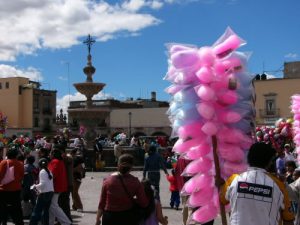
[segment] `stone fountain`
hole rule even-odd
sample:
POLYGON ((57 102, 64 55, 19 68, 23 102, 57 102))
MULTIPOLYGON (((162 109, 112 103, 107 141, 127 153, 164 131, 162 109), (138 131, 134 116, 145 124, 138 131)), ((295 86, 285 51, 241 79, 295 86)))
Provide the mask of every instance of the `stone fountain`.
POLYGON ((85 108, 69 108, 68 112, 70 117, 76 120, 80 126, 84 128, 84 133, 83 135, 87 145, 88 150, 93 150, 94 141, 97 135, 96 130, 97 124, 108 116, 110 111, 109 108, 102 107, 98 108, 93 105, 93 99, 92 101, 93 96, 97 94, 102 90, 105 85, 104 83, 97 83, 93 82, 93 76, 96 70, 92 65, 91 46, 95 41, 94 41, 89 34, 88 37, 83 43, 87 45, 88 47, 87 65, 84 67, 83 71, 86 76, 86 81, 81 83, 75 83, 73 84, 77 91, 84 95, 86 97, 85 108))

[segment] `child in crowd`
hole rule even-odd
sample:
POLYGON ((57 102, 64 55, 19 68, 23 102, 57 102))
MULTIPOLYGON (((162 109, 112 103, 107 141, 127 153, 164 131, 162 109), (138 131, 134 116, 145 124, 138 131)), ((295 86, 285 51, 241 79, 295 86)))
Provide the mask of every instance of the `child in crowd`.
POLYGON ((161 204, 156 198, 155 200, 154 191, 151 186, 151 184, 149 180, 146 179, 141 182, 143 184, 145 192, 146 195, 149 200, 149 204, 147 208, 146 216, 145 220, 140 223, 139 225, 159 225, 159 223, 163 225, 167 225, 168 223, 168 219, 165 215, 164 217, 163 214, 161 204))
POLYGON ((34 165, 35 160, 34 156, 28 155, 25 161, 24 170, 24 176, 22 184, 22 195, 23 203, 22 201, 23 212, 23 216, 26 217, 30 216, 32 209, 35 205, 36 201, 36 193, 35 191, 30 189, 30 187, 36 183, 38 179, 38 175, 39 173, 38 169, 34 165))
POLYGON ((171 171, 172 175, 166 175, 168 182, 169 180, 170 185, 169 190, 171 191, 171 195, 170 204, 171 208, 174 208, 175 205, 176 210, 178 210, 180 203, 180 197, 179 190, 175 176, 175 171, 173 168, 171 171))

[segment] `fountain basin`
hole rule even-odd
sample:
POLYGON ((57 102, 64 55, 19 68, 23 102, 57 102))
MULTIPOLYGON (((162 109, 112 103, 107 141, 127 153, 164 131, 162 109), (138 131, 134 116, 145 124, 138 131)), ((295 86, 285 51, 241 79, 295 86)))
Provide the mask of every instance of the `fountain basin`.
POLYGON ((100 92, 106 84, 102 83, 86 82, 84 83, 75 83, 73 84, 78 92, 79 92, 84 95, 88 98, 90 98, 94 95, 100 92))

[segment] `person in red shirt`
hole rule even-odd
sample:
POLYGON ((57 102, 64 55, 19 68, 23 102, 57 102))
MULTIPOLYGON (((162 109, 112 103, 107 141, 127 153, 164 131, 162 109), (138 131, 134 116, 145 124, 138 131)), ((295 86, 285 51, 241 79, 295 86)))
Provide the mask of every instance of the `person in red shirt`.
MULTIPOLYGON (((181 175, 184 170, 186 167, 191 161, 181 157, 180 156, 177 160, 176 166, 175 169, 175 175, 179 191, 181 191, 184 185, 187 181, 190 178, 181 175)), ((183 206, 182 212, 183 224, 186 225, 189 215, 189 209, 187 205, 187 196, 181 196, 182 204, 182 208, 183 206)))
POLYGON ((58 200, 60 193, 67 192, 68 188, 67 175, 66 169, 62 156, 62 152, 58 149, 53 149, 51 153, 51 160, 48 165, 48 169, 50 170, 53 175, 54 195, 53 195, 49 211, 49 225, 53 225, 56 217, 58 221, 59 221, 61 225, 70 225, 71 223, 70 219, 69 219, 63 211, 58 204, 58 200))
POLYGON ((7 160, 2 160, 0 164, 0 183, 4 177, 7 169, 7 165, 10 167, 14 167, 14 180, 6 184, 0 184, 0 220, 0 224, 7 224, 7 216, 10 215, 16 225, 24 225, 21 204, 21 196, 22 182, 24 175, 24 167, 23 163, 17 160, 17 156, 19 153, 18 149, 14 146, 9 148, 7 152, 7 160))
POLYGON ((118 171, 105 178, 103 182, 96 220, 96 225, 101 225, 101 217, 102 219, 102 225, 116 225, 121 224, 132 225, 136 225, 139 223, 135 219, 135 215, 133 215, 133 211, 131 210, 133 206, 133 196, 135 201, 139 206, 145 208, 148 204, 148 199, 146 196, 143 186, 140 182, 138 178, 130 174, 131 169, 133 165, 133 156, 129 154, 124 154, 119 157, 118 164, 118 171))
POLYGON ((177 183, 177 181, 175 175, 175 171, 173 168, 171 171, 172 175, 167 174, 166 177, 170 184, 169 189, 171 192, 170 204, 171 208, 174 208, 174 205, 177 211, 178 209, 180 204, 180 200, 179 189, 177 183))

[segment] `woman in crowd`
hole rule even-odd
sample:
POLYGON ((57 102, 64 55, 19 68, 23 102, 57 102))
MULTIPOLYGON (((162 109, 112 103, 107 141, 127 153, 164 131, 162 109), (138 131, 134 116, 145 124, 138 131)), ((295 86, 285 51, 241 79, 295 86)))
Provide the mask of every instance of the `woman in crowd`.
POLYGON ((80 195, 79 194, 79 189, 81 185, 82 181, 82 178, 84 178, 85 169, 84 168, 84 160, 82 157, 82 156, 76 154, 77 152, 77 150, 75 148, 73 151, 72 149, 73 165, 73 187, 72 196, 73 204, 72 206, 73 210, 82 211, 83 211, 83 206, 80 195))
POLYGON ((37 225, 40 220, 42 220, 42 224, 45 225, 49 225, 49 210, 54 190, 53 183, 53 177, 52 173, 48 170, 47 165, 48 167, 48 160, 44 158, 43 158, 39 160, 39 166, 40 170, 39 175, 39 183, 31 187, 32 189, 36 189, 38 192, 37 202, 33 210, 30 221, 29 225, 37 225))
POLYGON ((161 204, 154 196, 154 192, 151 186, 151 184, 149 180, 143 180, 142 183, 143 184, 146 195, 149 201, 149 204, 147 208, 146 216, 145 220, 140 223, 140 225, 159 225, 159 223, 163 225, 167 225, 168 223, 168 219, 165 215, 164 217, 163 214, 161 204))
POLYGON ((129 154, 124 154, 119 157, 118 163, 118 172, 115 172, 105 179, 104 178, 101 194, 96 220, 96 225, 100 225, 102 220, 102 225, 112 225, 121 224, 132 225, 136 225, 139 223, 135 220, 135 216, 132 212, 133 202, 133 196, 135 196, 135 200, 137 204, 141 207, 145 207, 149 204, 146 196, 144 190, 143 186, 137 178, 130 174, 131 169, 133 165, 133 156, 129 154))
POLYGON ((22 182, 24 175, 24 167, 23 163, 17 160, 17 157, 19 153, 18 149, 15 147, 11 147, 7 152, 7 160, 1 161, 0 166, 0 224, 7 224, 7 216, 10 215, 16 225, 24 225, 21 205, 21 196, 22 182), (4 184, 2 182, 8 168, 14 167, 14 180, 8 183, 4 184))
POLYGON ((54 149, 51 153, 51 160, 48 166, 49 170, 53 173, 54 193, 51 203, 49 213, 49 225, 53 225, 56 217, 58 221, 59 221, 61 225, 70 225, 71 223, 70 219, 69 219, 63 211, 58 204, 58 200, 60 193, 66 192, 68 190, 67 175, 65 165, 63 160, 61 151, 58 149, 54 149))

